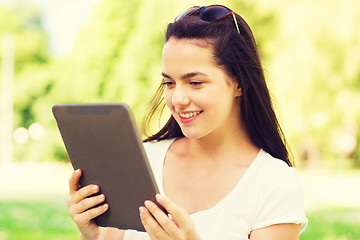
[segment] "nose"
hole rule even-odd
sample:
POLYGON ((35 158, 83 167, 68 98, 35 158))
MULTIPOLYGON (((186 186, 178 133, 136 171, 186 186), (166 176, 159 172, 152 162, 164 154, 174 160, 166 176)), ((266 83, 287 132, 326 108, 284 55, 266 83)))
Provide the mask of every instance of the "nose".
POLYGON ((176 87, 173 92, 172 100, 172 104, 175 106, 180 108, 186 106, 190 104, 190 98, 188 94, 188 93, 184 87, 180 86, 176 86, 176 87))

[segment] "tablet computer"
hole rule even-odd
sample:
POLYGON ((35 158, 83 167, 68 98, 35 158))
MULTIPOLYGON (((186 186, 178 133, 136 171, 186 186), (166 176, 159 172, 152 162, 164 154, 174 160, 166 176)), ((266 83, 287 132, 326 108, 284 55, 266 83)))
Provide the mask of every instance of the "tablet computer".
MULTIPOLYGON (((100 187, 100 193, 105 195, 109 208, 106 212, 94 219, 99 226, 106 227, 115 227, 121 229, 131 229, 145 232, 139 217, 139 207, 143 205, 145 200, 151 200, 156 203, 155 196, 159 191, 144 149, 137 126, 129 106, 124 103, 71 103, 67 104, 57 104, 53 106, 52 110, 71 162, 74 169, 81 169, 83 173, 79 185, 84 186, 94 183, 100 187)), ((164 208, 159 206, 165 212, 164 208)))

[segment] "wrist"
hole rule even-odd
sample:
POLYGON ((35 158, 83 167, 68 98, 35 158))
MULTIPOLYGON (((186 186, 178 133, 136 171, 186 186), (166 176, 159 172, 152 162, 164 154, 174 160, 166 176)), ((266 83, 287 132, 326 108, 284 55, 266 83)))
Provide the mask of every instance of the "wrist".
POLYGON ((80 240, 103 240, 102 236, 100 236, 96 238, 88 238, 84 237, 81 233, 81 237, 80 240))
POLYGON ((80 240, 103 240, 103 237, 101 231, 98 232, 98 233, 91 237, 87 236, 89 237, 85 237, 81 232, 80 236, 80 240))

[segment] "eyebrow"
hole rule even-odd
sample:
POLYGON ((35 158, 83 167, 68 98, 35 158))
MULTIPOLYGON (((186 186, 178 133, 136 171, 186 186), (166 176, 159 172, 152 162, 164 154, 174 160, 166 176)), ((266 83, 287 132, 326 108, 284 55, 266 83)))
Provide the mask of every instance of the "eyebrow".
MULTIPOLYGON (((185 80, 186 79, 199 75, 204 76, 208 76, 207 74, 200 72, 191 72, 189 73, 183 74, 181 77, 181 79, 185 80)), ((161 73, 163 77, 171 79, 174 79, 171 76, 163 72, 161 73)))

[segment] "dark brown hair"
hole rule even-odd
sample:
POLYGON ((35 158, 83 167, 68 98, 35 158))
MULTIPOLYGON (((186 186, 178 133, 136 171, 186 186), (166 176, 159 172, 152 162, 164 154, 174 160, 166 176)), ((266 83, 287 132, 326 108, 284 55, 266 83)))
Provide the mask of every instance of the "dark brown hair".
MULTIPOLYGON (((212 47, 215 61, 227 74, 235 79, 242 88, 241 105, 241 117, 247 132, 253 142, 257 147, 261 148, 273 156, 284 161, 290 166, 292 166, 286 141, 275 113, 271 98, 265 79, 259 55, 254 37, 250 28, 243 18, 236 14, 236 18, 240 29, 240 35, 236 30, 233 17, 229 16, 216 22, 212 22, 201 20, 199 16, 190 16, 184 17, 175 22, 168 25, 165 37, 165 44, 170 38, 185 39, 193 39, 201 41, 212 47)), ((162 112, 165 106, 163 102, 163 96, 164 88, 161 84, 150 103, 150 109, 144 120, 143 127, 144 134, 149 137, 143 141, 160 141, 164 139, 176 138, 184 136, 180 128, 175 119, 171 116, 165 125, 156 134, 150 135, 146 132, 154 115, 162 112)))

